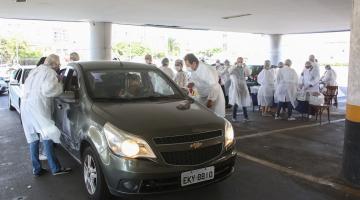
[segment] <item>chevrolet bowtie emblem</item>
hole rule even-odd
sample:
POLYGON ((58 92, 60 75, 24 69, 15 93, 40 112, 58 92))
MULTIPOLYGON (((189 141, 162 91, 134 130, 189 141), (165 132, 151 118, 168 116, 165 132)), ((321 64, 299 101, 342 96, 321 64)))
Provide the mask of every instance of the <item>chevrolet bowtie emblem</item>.
POLYGON ((196 149, 200 148, 203 144, 200 142, 196 142, 190 145, 191 150, 192 149, 196 149))

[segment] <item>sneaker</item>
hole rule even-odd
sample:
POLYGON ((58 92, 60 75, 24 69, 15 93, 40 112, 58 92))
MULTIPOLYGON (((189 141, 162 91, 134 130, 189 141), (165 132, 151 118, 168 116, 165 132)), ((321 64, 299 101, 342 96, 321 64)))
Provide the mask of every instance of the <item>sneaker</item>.
POLYGON ((34 173, 32 174, 36 177, 38 177, 47 173, 48 171, 45 169, 41 168, 40 172, 38 173, 34 173))
POLYGON ((236 118, 232 118, 232 121, 235 122, 238 120, 236 118))
POLYGON ((288 120, 289 121, 293 121, 297 119, 293 117, 289 117, 288 120))
POLYGON ((42 154, 39 154, 39 160, 43 160, 41 161, 47 160, 47 156, 42 154))
POLYGON ((72 170, 71 168, 62 168, 57 172, 53 173, 54 176, 66 174, 70 173, 72 170))
POLYGON ((311 115, 309 115, 308 118, 311 119, 314 117, 311 115))
POLYGON ((275 117, 275 120, 280 120, 281 119, 277 114, 275 117))
POLYGON ((245 122, 249 122, 250 120, 248 118, 244 118, 246 119, 243 119, 244 124, 245 122))

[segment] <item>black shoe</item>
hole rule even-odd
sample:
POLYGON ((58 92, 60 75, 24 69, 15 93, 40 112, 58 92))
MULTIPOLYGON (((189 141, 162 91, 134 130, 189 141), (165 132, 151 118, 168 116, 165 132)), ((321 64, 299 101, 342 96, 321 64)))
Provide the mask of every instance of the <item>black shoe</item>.
POLYGON ((45 169, 41 168, 40 172, 36 173, 34 173, 32 174, 36 177, 38 177, 47 173, 48 171, 45 169))
POLYGON ((71 172, 73 170, 70 168, 62 168, 57 172, 53 173, 54 176, 59 175, 67 174, 71 172))

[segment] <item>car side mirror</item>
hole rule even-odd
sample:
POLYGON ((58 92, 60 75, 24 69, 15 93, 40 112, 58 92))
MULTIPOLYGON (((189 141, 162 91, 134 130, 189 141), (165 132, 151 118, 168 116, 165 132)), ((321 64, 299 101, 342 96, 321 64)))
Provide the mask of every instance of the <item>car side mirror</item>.
POLYGON ((64 93, 59 96, 59 97, 63 102, 68 103, 76 103, 78 100, 78 98, 76 98, 77 94, 76 96, 76 92, 72 91, 65 91, 64 93))

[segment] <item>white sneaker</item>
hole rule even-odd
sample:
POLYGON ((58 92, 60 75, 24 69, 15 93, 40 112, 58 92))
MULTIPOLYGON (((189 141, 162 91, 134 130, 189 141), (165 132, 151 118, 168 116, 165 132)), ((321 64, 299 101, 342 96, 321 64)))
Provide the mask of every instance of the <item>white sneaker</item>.
POLYGON ((309 115, 308 118, 311 119, 314 117, 311 115, 309 115))
POLYGON ((289 121, 293 121, 297 119, 293 117, 289 117, 288 120, 289 121))
POLYGON ((281 118, 279 116, 275 116, 275 120, 280 120, 281 118))
POLYGON ((39 160, 47 160, 47 156, 42 154, 39 154, 39 160))
POLYGON ((244 124, 245 122, 249 122, 251 120, 244 118, 246 119, 243 119, 244 124))

